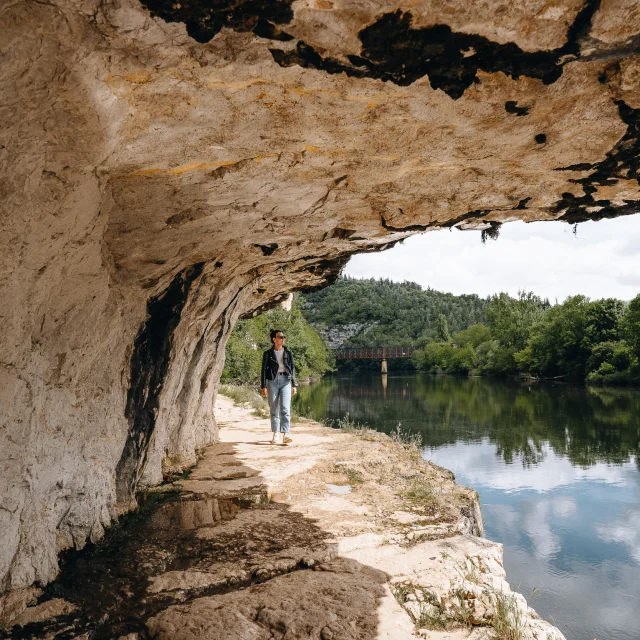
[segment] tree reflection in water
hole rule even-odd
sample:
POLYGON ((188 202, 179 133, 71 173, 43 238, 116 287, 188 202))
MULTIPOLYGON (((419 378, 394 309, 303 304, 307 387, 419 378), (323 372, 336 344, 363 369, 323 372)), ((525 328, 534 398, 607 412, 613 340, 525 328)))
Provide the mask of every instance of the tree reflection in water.
POLYGON ((487 379, 407 374, 389 375, 386 391, 379 375, 334 376, 310 387, 300 389, 296 401, 297 411, 321 419, 337 419, 348 413, 352 419, 388 432, 400 421, 405 429, 422 435, 425 446, 436 447, 462 442, 491 441, 507 465, 521 459, 524 466, 540 464, 549 448, 558 456, 566 456, 573 465, 587 468, 599 462, 618 464, 629 462, 633 456, 640 471, 640 393, 637 389, 588 387, 558 383, 522 383, 487 379))
POLYGON ((635 389, 592 388, 558 383, 521 383, 479 378, 459 378, 418 374, 389 374, 385 393, 380 376, 338 376, 298 391, 297 403, 315 417, 337 419, 348 412, 352 419, 389 432, 401 421, 403 429, 422 434, 426 458, 453 470, 460 482, 479 490, 487 537, 504 544, 504 564, 513 587, 519 585, 523 594, 539 593, 532 604, 543 617, 554 620, 569 639, 637 640, 640 636, 638 585, 640 581, 640 476, 637 472, 640 435, 640 391, 635 389))

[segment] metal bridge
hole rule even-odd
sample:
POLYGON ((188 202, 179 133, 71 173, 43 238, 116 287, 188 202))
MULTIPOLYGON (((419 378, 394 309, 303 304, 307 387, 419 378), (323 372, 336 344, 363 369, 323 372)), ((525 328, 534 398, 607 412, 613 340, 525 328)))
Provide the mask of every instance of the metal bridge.
POLYGON ((336 359, 380 359, 385 360, 395 358, 409 358, 418 347, 412 346, 407 347, 389 347, 367 348, 347 348, 335 349, 334 352, 336 359))

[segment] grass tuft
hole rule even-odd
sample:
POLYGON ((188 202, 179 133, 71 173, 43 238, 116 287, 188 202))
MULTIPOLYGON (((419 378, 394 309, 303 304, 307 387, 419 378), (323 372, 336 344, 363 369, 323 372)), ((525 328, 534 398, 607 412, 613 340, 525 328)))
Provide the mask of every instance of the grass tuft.
POLYGON ((344 472, 350 484, 361 484, 365 482, 365 480, 361 472, 355 469, 351 468, 345 468, 344 472))
POLYGON ((496 614, 493 621, 493 627, 496 633, 495 640, 523 640, 524 637, 521 624, 521 620, 516 599, 514 594, 506 594, 502 592, 496 593, 497 599, 496 614))
POLYGON ((404 498, 413 503, 417 503, 423 505, 432 505, 436 503, 437 499, 434 493, 432 484, 425 478, 421 477, 417 477, 412 479, 408 489, 402 494, 404 498))
POLYGON ((391 439, 395 442, 404 446, 410 449, 420 450, 423 445, 423 439, 421 434, 417 433, 412 433, 402 428, 402 424, 398 423, 390 435, 391 439))
POLYGON ((370 427, 366 424, 359 423, 349 417, 348 412, 344 417, 336 419, 324 419, 323 424, 328 427, 352 433, 359 433, 365 430, 370 430, 370 427))
POLYGON ((220 393, 232 399, 236 404, 243 405, 249 405, 252 410, 254 415, 261 418, 265 418, 269 417, 269 409, 267 400, 260 393, 256 388, 246 385, 240 385, 224 384, 219 387, 220 393))

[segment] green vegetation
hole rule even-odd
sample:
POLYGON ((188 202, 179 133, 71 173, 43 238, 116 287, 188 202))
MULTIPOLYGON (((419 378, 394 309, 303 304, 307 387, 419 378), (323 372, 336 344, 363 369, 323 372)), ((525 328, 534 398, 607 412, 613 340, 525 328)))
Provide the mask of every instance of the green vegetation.
POLYGON ((367 423, 360 423, 351 419, 348 412, 344 416, 335 420, 327 420, 323 421, 324 425, 331 428, 339 429, 342 431, 350 433, 361 434, 372 430, 367 423))
POLYGON ((514 594, 507 594, 501 592, 497 593, 496 612, 493 622, 493 627, 496 633, 496 640, 523 640, 523 635, 521 619, 517 604, 516 598, 514 594))
POLYGON ((316 330, 310 326, 301 313, 299 299, 295 298, 290 312, 280 308, 274 309, 256 317, 238 322, 227 343, 225 367, 221 377, 222 383, 259 384, 260 371, 263 351, 272 346, 269 335, 270 329, 281 329, 287 337, 286 346, 293 351, 299 383, 306 378, 318 378, 334 368, 333 356, 316 330))
POLYGON ((418 453, 421 449, 423 444, 422 439, 422 435, 418 433, 413 433, 407 430, 403 429, 401 423, 398 423, 395 428, 390 434, 391 439, 395 442, 409 449, 412 449, 418 453))
MULTIPOLYGON (((277 308, 250 320, 240 321, 229 339, 222 382, 253 384, 258 382, 262 352, 270 346, 269 329, 280 328, 288 335, 287 346, 293 350, 300 378, 318 378, 335 368, 332 354, 318 333, 348 332, 342 347, 420 346, 412 360, 389 360, 390 369, 413 368, 434 373, 512 377, 519 374, 537 378, 557 378, 601 384, 640 384, 640 295, 629 303, 614 299, 591 301, 583 296, 571 296, 564 303, 553 305, 530 292, 521 292, 514 298, 503 292, 484 300, 475 295, 456 296, 423 288, 412 282, 395 283, 389 280, 360 280, 344 277, 331 287, 295 299, 291 313, 277 308)), ((342 369, 379 369, 378 360, 341 361, 342 369)))
POLYGON ((403 497, 409 502, 423 506, 427 505, 431 506, 435 503, 434 488, 432 484, 426 479, 422 477, 413 478, 410 485, 403 497))
POLYGON ((439 341, 447 342, 451 342, 451 336, 449 332, 447 319, 445 315, 441 313, 438 316, 436 326, 436 334, 439 341))
POLYGON ((428 343, 414 355, 413 360, 417 368, 424 371, 458 374, 494 375, 503 377, 526 374, 532 377, 555 378, 605 384, 640 383, 640 295, 628 304, 616 299, 590 300, 583 296, 572 296, 563 303, 553 306, 531 293, 521 292, 516 299, 504 293, 491 297, 485 310, 486 324, 476 324, 454 334, 451 341, 438 340, 428 343))
POLYGON ((232 399, 237 404, 241 404, 249 405, 252 409, 255 416, 262 418, 269 417, 269 407, 267 401, 254 386, 242 385, 222 384, 219 389, 220 393, 232 399))
POLYGON ((424 290, 420 285, 410 282, 396 283, 389 280, 364 279, 360 280, 342 276, 334 285, 304 296, 302 310, 307 320, 314 325, 326 329, 355 324, 362 325, 361 331, 344 342, 343 347, 405 346, 428 342, 437 339, 438 333, 462 330, 473 324, 485 321, 484 311, 488 302, 475 295, 457 296, 428 289, 424 290))
POLYGON ((529 334, 533 325, 549 307, 549 303, 530 293, 521 292, 517 298, 513 298, 504 293, 499 294, 490 298, 485 309, 486 324, 476 324, 454 334, 450 341, 440 341, 428 343, 423 350, 416 352, 413 359, 418 369, 434 372, 443 372, 455 374, 467 374, 507 376, 516 374, 519 370, 514 355, 525 347, 529 334))

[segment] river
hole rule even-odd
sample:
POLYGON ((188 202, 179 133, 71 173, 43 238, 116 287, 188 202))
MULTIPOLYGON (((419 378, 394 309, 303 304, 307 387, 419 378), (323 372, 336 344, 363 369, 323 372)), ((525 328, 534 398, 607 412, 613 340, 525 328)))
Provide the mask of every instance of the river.
POLYGON ((406 374, 390 374, 385 382, 381 375, 361 374, 337 375, 300 389, 294 403, 298 410, 319 420, 336 420, 347 415, 380 431, 391 432, 400 422, 403 430, 422 434, 423 457, 453 471, 458 482, 479 491, 487 538, 504 544, 504 564, 511 587, 520 591, 541 616, 558 626, 569 640, 639 640, 640 631, 640 391, 633 389, 590 388, 558 383, 521 383, 475 378, 406 374))

